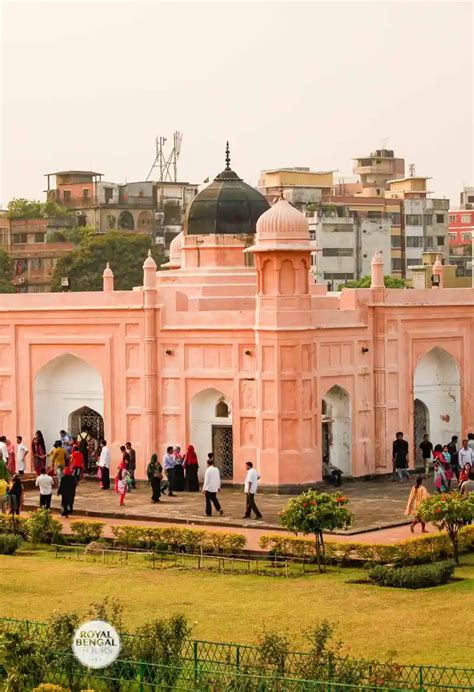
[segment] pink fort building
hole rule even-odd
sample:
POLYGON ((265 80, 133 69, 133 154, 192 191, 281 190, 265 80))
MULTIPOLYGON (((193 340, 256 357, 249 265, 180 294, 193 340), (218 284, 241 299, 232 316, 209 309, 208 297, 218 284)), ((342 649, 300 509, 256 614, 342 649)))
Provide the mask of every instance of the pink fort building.
POLYGON ((170 262, 159 272, 151 256, 145 260, 143 285, 131 291, 114 291, 113 267, 104 269, 103 292, 17 295, 0 295, 0 433, 12 438, 20 433, 29 445, 35 429, 42 430, 48 449, 63 428, 76 435, 84 426, 107 438, 115 467, 120 457, 119 445, 131 440, 137 452, 137 477, 143 477, 152 452, 162 455, 167 445, 195 446, 202 474, 208 452, 213 450, 224 479, 241 484, 245 473, 244 461, 253 460, 265 486, 280 490, 321 481, 324 456, 351 477, 392 472, 391 445, 397 431, 403 431, 410 445, 410 460, 425 431, 436 444, 474 430, 474 289, 443 289, 443 266, 437 262, 432 271, 440 275, 440 287, 420 290, 385 289, 383 259, 377 252, 372 261, 372 288, 331 293, 310 281, 311 245, 306 218, 282 198, 271 207, 260 193, 246 184, 231 170, 228 159, 226 169, 196 197, 189 209, 183 233, 172 242, 170 262))

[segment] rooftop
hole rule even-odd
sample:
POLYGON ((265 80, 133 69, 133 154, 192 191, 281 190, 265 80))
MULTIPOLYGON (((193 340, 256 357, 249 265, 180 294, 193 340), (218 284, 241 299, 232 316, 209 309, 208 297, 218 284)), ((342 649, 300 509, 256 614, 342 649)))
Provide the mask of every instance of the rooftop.
POLYGON ((320 175, 325 175, 336 172, 337 169, 332 170, 318 171, 313 171, 308 167, 280 167, 275 169, 266 169, 262 170, 262 173, 274 173, 283 172, 310 173, 320 175))
POLYGON ((428 180, 433 178, 430 176, 407 176, 402 178, 396 179, 392 179, 387 181, 387 184, 398 182, 401 182, 413 180, 428 180))
POLYGON ((67 170, 65 171, 58 171, 44 174, 46 175, 44 176, 53 175, 84 175, 101 176, 105 174, 87 170, 67 170))

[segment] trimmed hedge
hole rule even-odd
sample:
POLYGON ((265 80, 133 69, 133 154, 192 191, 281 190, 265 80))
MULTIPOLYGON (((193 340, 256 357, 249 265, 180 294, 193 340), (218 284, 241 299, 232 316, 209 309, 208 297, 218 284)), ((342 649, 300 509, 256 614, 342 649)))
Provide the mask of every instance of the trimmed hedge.
POLYGON ((74 539, 78 542, 87 544, 100 539, 102 535, 105 523, 97 521, 85 521, 78 520, 70 522, 70 526, 74 539))
POLYGON ((17 550, 20 546, 22 542, 22 538, 20 536, 11 534, 0 534, 0 554, 5 555, 13 555, 17 550))
MULTIPOLYGON (((419 536, 392 544, 369 544, 353 542, 337 542, 325 539, 326 555, 327 560, 331 562, 344 565, 353 562, 367 562, 383 564, 413 565, 445 560, 453 556, 452 545, 447 534, 443 532, 419 536)), ((260 546, 265 549, 269 549, 275 555, 286 557, 294 557, 315 559, 315 541, 282 535, 267 535, 260 538, 260 546)), ((474 552, 474 526, 465 526, 459 533, 459 552, 474 552)))
POLYGON ((112 528, 114 539, 114 544, 119 547, 127 548, 178 551, 193 553, 232 554, 237 554, 242 552, 246 544, 246 539, 243 535, 234 533, 214 532, 202 530, 182 528, 164 528, 133 526, 117 526, 112 528))
POLYGON ((440 562, 436 563, 410 566, 394 567, 387 565, 377 565, 369 571, 369 579, 380 586, 412 589, 427 588, 445 584, 450 580, 454 570, 454 565, 450 562, 440 562))

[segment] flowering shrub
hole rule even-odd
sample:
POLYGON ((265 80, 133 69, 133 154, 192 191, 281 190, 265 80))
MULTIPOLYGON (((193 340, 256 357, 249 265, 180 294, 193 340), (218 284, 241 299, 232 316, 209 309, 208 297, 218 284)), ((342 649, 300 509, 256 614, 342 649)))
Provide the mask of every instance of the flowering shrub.
POLYGON ((419 510, 419 516, 422 521, 427 522, 432 522, 439 530, 446 530, 451 541, 453 549, 453 554, 457 564, 459 561, 459 532, 465 524, 470 523, 474 517, 474 495, 470 495, 465 497, 456 492, 447 494, 445 493, 434 495, 425 499, 421 504, 419 510))
POLYGON ((281 522, 284 527, 296 533, 301 532, 305 534, 315 534, 315 550, 317 563, 320 571, 324 571, 325 557, 325 547, 322 531, 327 531, 346 528, 352 522, 352 516, 347 507, 349 500, 340 493, 330 493, 308 490, 289 501, 285 509, 280 515, 281 522))

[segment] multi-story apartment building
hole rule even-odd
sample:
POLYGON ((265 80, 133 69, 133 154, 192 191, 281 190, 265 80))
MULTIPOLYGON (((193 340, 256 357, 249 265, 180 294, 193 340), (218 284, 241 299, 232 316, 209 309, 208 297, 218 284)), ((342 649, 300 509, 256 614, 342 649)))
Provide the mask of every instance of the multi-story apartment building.
MULTIPOLYGON (((473 268, 473 260, 474 254, 473 250, 474 240, 474 203, 471 208, 449 211, 449 262, 456 265, 458 276, 469 276, 474 275, 473 268)), ((463 200, 463 196, 461 192, 461 200, 463 200)))
POLYGON ((471 187, 464 187, 463 191, 460 194, 460 209, 470 210, 474 209, 474 187, 470 186, 471 187))
POLYGON ((267 170, 262 171, 258 184, 259 191, 266 196, 270 203, 277 200, 280 193, 283 189, 287 201, 304 213, 308 208, 319 206, 325 198, 333 193, 334 182, 333 177, 333 171, 311 171, 309 167, 292 167, 267 170))
POLYGON ((118 184, 102 180, 103 174, 92 171, 63 171, 47 174, 47 198, 55 201, 68 209, 75 211, 79 226, 93 226, 99 233, 115 229, 132 231, 136 230, 151 235, 157 243, 162 244, 167 252, 171 241, 181 230, 185 212, 187 207, 197 193, 198 187, 185 182, 155 182, 149 181, 118 184))
POLYGON ((392 272, 399 271, 407 278, 411 278, 411 267, 421 265, 421 252, 426 251, 436 251, 446 258, 448 254, 448 222, 449 200, 429 197, 430 193, 427 189, 428 176, 413 176, 390 180, 386 182, 387 187, 384 193, 387 200, 399 200, 403 204, 400 231, 400 245, 400 261, 392 256, 392 272))
POLYGON ((362 187, 362 189, 358 194, 370 197, 383 197, 388 181, 405 175, 405 160, 402 158, 395 158, 393 150, 379 149, 366 156, 358 157, 354 157, 355 164, 352 171, 359 176, 362 187))

